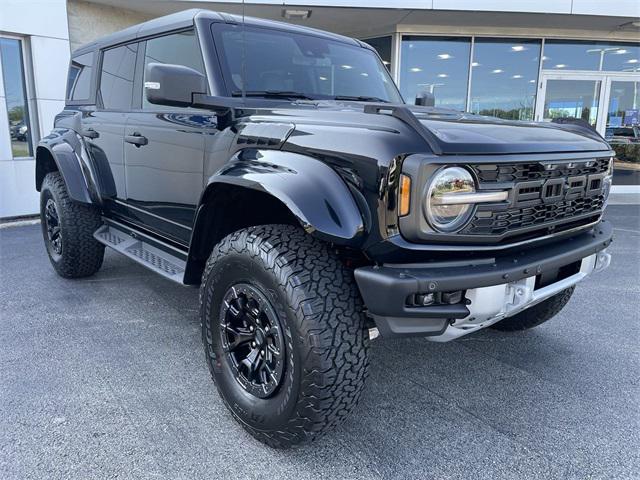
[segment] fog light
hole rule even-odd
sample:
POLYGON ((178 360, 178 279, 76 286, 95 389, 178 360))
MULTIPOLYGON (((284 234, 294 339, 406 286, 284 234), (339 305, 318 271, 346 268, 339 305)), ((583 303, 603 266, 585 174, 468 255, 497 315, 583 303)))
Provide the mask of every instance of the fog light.
POLYGON ((420 306, 427 306, 433 304, 435 301, 435 294, 433 293, 430 293, 426 294, 417 294, 416 297, 416 304, 420 306))

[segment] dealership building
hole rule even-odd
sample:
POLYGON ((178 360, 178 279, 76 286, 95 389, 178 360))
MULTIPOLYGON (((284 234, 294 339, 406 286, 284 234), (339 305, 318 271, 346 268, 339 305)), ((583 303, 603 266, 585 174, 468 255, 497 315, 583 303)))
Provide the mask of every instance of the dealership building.
POLYGON ((640 139, 640 3, 636 0, 449 0, 321 0, 293 1, 248 0, 244 6, 241 1, 157 0, 1 0, 0 11, 0 218, 18 217, 38 213, 38 196, 34 186, 34 146, 52 127, 54 117, 64 106, 70 51, 101 36, 159 16, 194 7, 255 16, 314 27, 362 39, 376 48, 409 103, 422 91, 433 92, 437 106, 508 119, 548 121, 563 117, 581 118, 618 147, 614 177, 614 193, 638 198, 640 191, 640 145, 632 145, 640 139))

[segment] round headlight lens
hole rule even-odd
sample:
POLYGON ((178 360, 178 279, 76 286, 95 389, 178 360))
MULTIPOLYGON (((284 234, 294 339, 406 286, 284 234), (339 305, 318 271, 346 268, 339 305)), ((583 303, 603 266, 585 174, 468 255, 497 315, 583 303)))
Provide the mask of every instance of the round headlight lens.
POLYGON ((431 227, 440 232, 451 232, 456 230, 467 222, 473 211, 473 205, 466 203, 456 203, 456 196, 460 195, 458 201, 462 200, 462 195, 475 192, 475 182, 470 172, 460 167, 444 167, 435 173, 428 187, 426 199, 426 216, 431 227))

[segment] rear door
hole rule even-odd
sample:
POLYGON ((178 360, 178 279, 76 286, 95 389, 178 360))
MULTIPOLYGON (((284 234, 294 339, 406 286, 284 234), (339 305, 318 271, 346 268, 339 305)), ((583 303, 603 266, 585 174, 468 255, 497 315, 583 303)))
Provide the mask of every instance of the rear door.
POLYGON ((215 117, 206 112, 188 108, 176 108, 149 104, 143 93, 145 65, 153 62, 188 66, 204 74, 205 70, 197 38, 192 29, 149 39, 141 44, 136 75, 137 79, 134 97, 134 108, 129 116, 125 130, 125 160, 127 200, 132 217, 149 228, 165 236, 185 244, 189 241, 197 205, 203 186, 204 138, 206 132, 215 132, 215 117))
POLYGON ((98 179, 106 208, 113 214, 127 215, 126 200, 126 189, 123 140, 128 112, 131 108, 138 43, 132 43, 104 50, 99 61, 97 96, 95 110, 86 113, 82 121, 86 145, 98 172, 98 179))

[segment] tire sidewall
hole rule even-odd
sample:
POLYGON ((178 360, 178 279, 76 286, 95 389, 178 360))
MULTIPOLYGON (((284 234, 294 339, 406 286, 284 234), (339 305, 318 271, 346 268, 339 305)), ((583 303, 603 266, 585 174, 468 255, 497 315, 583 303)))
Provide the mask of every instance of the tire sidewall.
POLYGON ((221 256, 214 264, 205 284, 202 313, 203 341, 207 363, 220 394, 236 418, 253 429, 267 431, 283 429, 286 423, 294 414, 301 386, 301 363, 299 343, 300 339, 296 329, 295 313, 288 307, 289 301, 279 284, 274 274, 262 260, 260 256, 251 256, 244 254, 232 253, 221 256), (238 382, 222 350, 220 329, 218 327, 223 297, 229 288, 236 283, 247 283, 257 288, 266 296, 278 318, 284 333, 285 353, 285 364, 281 382, 274 394, 267 398, 262 399, 248 393, 238 382))
POLYGON ((57 267, 63 263, 67 247, 68 249, 66 238, 66 228, 64 228, 65 216, 62 207, 61 199, 54 188, 52 188, 49 182, 45 180, 40 197, 40 206, 41 228, 48 256, 53 265, 57 267), (55 202, 59 221, 60 233, 62 249, 62 253, 58 254, 52 250, 52 246, 47 233, 47 224, 45 214, 46 204, 50 198, 55 202))

